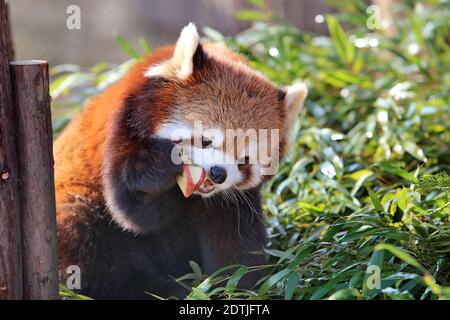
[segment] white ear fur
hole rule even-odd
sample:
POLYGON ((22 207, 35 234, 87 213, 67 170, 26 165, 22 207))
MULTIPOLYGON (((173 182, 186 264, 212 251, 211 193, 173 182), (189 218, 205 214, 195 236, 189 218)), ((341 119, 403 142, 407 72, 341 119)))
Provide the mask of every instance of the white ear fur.
POLYGON ((286 90, 285 102, 286 114, 286 127, 289 131, 297 118, 308 92, 308 90, 304 83, 298 83, 288 87, 286 90))
POLYGON ((171 59, 160 64, 149 68, 145 73, 145 77, 159 76, 168 77, 177 77, 181 79, 185 79, 193 73, 193 57, 199 44, 200 38, 196 27, 194 23, 190 23, 183 28, 177 41, 173 55, 171 59))

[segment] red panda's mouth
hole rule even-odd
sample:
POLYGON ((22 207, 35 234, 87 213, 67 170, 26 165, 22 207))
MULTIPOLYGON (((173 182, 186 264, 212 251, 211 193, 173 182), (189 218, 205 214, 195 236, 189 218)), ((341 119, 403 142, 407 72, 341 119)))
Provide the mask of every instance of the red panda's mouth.
POLYGON ((211 180, 207 178, 204 179, 204 180, 197 189, 200 193, 204 193, 205 194, 209 193, 214 190, 215 187, 211 180))

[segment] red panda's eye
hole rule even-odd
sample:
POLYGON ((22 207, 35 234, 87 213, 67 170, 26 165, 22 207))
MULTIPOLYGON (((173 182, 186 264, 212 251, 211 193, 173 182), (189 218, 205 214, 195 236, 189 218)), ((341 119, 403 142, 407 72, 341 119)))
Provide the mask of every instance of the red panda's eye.
POLYGON ((202 147, 205 148, 209 146, 210 144, 211 146, 212 141, 207 139, 204 137, 202 137, 202 147))

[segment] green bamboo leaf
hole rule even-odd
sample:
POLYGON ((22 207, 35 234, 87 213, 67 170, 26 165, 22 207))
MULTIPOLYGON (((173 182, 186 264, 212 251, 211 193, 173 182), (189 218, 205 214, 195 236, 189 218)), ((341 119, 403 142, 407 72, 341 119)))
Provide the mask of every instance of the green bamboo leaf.
POLYGON ((412 182, 416 182, 417 179, 414 176, 414 175, 408 172, 403 169, 396 166, 386 161, 382 161, 375 164, 373 166, 378 167, 384 171, 388 172, 395 175, 399 176, 407 180, 412 182))
POLYGON ((209 296, 201 290, 197 288, 193 287, 192 290, 193 294, 194 292, 195 297, 201 300, 211 300, 209 296))
POLYGON ((268 20, 269 17, 267 13, 261 11, 246 9, 241 9, 243 10, 239 10, 233 15, 238 19, 244 21, 264 21, 268 20))
POLYGON ((225 39, 224 35, 222 34, 218 31, 217 30, 210 27, 204 27, 202 30, 205 35, 211 40, 214 42, 224 41, 225 39))
POLYGON ((76 293, 65 286, 61 284, 59 286, 59 296, 67 299, 74 300, 93 300, 93 299, 87 296, 79 294, 76 293))
POLYGON ((309 244, 303 249, 299 251, 293 260, 289 263, 287 268, 291 270, 292 270, 298 266, 301 261, 310 255, 312 251, 315 246, 313 244, 309 244))
POLYGON ((347 37, 342 27, 335 17, 329 14, 326 19, 328 27, 329 32, 331 36, 335 50, 338 55, 344 62, 349 64, 353 62, 355 55, 355 48, 353 44, 347 37))
POLYGON ((354 180, 355 178, 356 182, 352 189, 350 193, 353 196, 355 196, 358 191, 367 179, 373 175, 373 173, 372 171, 367 169, 363 169, 353 173, 350 175, 354 180))
POLYGON ((384 213, 385 212, 383 207, 380 201, 375 193, 368 187, 366 187, 366 188, 368 192, 373 205, 374 205, 376 211, 380 213, 384 213))
POLYGON ((189 261, 189 264, 195 275, 196 275, 197 279, 201 279, 202 277, 202 272, 200 266, 194 261, 189 261))
POLYGON ((265 3, 265 0, 248 0, 251 4, 258 7, 262 7, 265 3))
POLYGON ((137 60, 141 59, 141 56, 125 38, 119 35, 117 35, 115 39, 118 44, 122 49, 125 53, 126 53, 131 57, 137 60))
POLYGON ((145 54, 150 54, 153 50, 152 46, 150 44, 145 38, 141 37, 138 40, 139 43, 141 48, 143 49, 145 54))
POLYGON ((398 207, 404 212, 405 212, 407 204, 407 200, 408 190, 405 188, 401 188, 403 189, 398 189, 397 194, 398 201, 397 202, 398 207))
POLYGON ((276 257, 280 258, 277 263, 281 263, 283 261, 287 259, 294 259, 294 255, 292 254, 292 250, 293 252, 295 248, 290 248, 290 250, 285 252, 279 250, 271 249, 266 249, 265 247, 264 252, 265 252, 270 255, 276 257))
POLYGON ((375 248, 375 250, 386 250, 390 252, 397 257, 410 265, 415 267, 425 274, 428 274, 428 271, 415 259, 408 253, 405 251, 395 246, 390 244, 382 243, 383 244, 378 244, 375 248))
POLYGON ((298 283, 298 274, 294 272, 288 276, 287 286, 286 284, 285 293, 285 300, 291 300, 293 296, 298 283))
POLYGON ((236 287, 239 281, 242 277, 242 276, 248 272, 249 268, 246 266, 242 266, 231 276, 226 285, 226 287, 236 287))
POLYGON ((264 282, 258 291, 258 295, 262 296, 266 294, 269 290, 271 288, 276 284, 281 281, 288 275, 292 272, 291 270, 287 269, 283 269, 272 276, 264 282))
POLYGON ((357 296, 358 298, 359 294, 358 290, 349 288, 346 288, 339 290, 332 294, 332 295, 328 297, 328 300, 354 300, 357 296))

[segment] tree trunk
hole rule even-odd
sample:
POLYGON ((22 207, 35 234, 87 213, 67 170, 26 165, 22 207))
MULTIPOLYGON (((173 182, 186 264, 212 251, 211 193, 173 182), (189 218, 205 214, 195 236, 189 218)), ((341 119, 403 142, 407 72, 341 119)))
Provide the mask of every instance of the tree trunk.
POLYGON ((17 61, 11 63, 11 71, 16 122, 17 138, 17 150, 20 179, 20 197, 22 225, 23 277, 23 293, 24 299, 56 299, 58 295, 58 278, 56 248, 56 220, 52 142, 52 134, 48 71, 48 63, 44 61, 17 61))
POLYGON ((21 237, 20 216, 18 185, 19 179, 15 146, 14 110, 13 109, 9 63, 12 58, 12 49, 10 32, 7 15, 7 8, 4 0, 0 0, 0 299, 22 299, 21 237))

